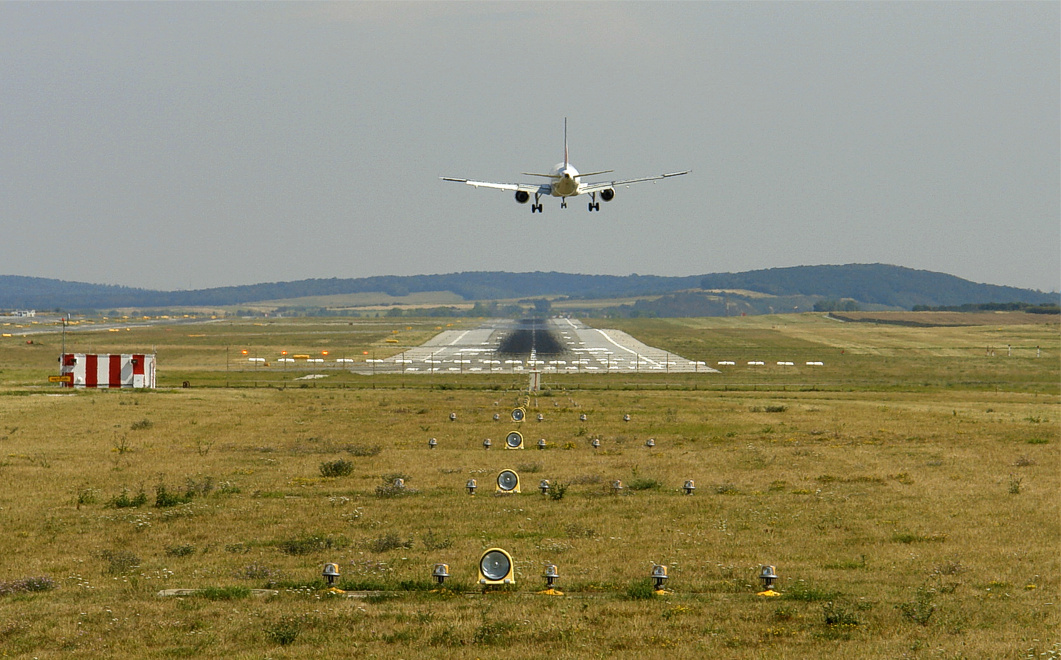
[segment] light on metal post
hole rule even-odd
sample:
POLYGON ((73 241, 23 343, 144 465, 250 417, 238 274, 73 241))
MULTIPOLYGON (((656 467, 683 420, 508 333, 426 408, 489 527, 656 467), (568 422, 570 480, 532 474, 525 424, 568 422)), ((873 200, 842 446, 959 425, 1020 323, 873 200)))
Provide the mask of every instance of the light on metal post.
POLYGON ((762 565, 760 571, 759 578, 763 585, 763 591, 758 593, 759 596, 774 597, 780 596, 780 593, 774 590, 775 583, 779 576, 776 574, 775 567, 771 565, 762 565))
POLYGON ((591 445, 593 448, 595 450, 599 448, 601 443, 600 442, 599 438, 595 438, 591 441, 591 445))
POLYGON ((326 580, 329 586, 333 586, 336 580, 340 575, 338 564, 334 563, 327 563, 324 567, 322 575, 326 580))
POLYGON ((440 586, 444 583, 445 579, 449 577, 448 564, 441 563, 435 565, 432 574, 440 586))
POLYGON ((477 483, 474 478, 468 480, 466 484, 466 488, 469 494, 470 495, 474 495, 476 491, 477 487, 477 483))
POLYGON ((656 444, 654 438, 649 438, 646 442, 646 447, 651 448, 655 447, 656 444))
POLYGON ((668 578, 666 565, 653 565, 651 576, 654 582, 654 588, 657 593, 664 592, 663 584, 668 578))
POLYGON ((550 483, 548 479, 542 479, 539 484, 539 489, 542 495, 546 495, 550 488, 550 483))
POLYGON ((489 450, 492 444, 490 437, 483 440, 483 446, 485 450, 489 450))
POLYGON ((691 495, 695 491, 695 487, 694 480, 686 480, 683 486, 683 490, 686 495, 691 495))
POLYGON ((436 438, 432 437, 431 437, 428 442, 429 448, 434 450, 437 446, 438 442, 436 438))
POLYGON ((537 443, 537 448, 540 450, 544 450, 546 447, 546 440, 542 437, 537 443))

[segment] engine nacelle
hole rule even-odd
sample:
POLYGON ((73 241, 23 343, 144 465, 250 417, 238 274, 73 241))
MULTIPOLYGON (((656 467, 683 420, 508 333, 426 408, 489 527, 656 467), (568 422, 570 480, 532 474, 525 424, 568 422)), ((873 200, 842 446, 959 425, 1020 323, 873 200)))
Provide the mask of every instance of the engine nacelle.
POLYGON ((610 201, 614 198, 615 194, 615 190, 611 188, 607 188, 600 191, 600 196, 602 200, 606 202, 610 201))
POLYGON ((527 203, 529 199, 530 195, 527 191, 519 190, 515 192, 515 199, 518 203, 523 204, 527 203))

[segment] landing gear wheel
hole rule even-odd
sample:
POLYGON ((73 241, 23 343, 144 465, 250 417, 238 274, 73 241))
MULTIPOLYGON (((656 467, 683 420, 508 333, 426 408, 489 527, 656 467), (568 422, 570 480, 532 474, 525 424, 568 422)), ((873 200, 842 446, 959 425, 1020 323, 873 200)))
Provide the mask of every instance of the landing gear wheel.
POLYGON ((542 211, 542 205, 540 204, 532 204, 531 207, 532 214, 536 212, 541 213, 542 211))
POLYGON ((599 202, 595 203, 591 202, 588 204, 588 208, 589 212, 598 211, 599 211, 600 207, 600 206, 599 202))

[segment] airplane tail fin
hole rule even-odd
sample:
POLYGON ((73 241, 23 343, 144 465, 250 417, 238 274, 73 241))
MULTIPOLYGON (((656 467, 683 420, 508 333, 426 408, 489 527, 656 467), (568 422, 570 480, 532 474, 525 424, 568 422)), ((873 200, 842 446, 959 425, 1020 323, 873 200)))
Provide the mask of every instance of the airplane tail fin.
POLYGON ((568 146, 567 129, 567 119, 565 116, 564 125, 564 167, 567 168, 569 164, 568 146))

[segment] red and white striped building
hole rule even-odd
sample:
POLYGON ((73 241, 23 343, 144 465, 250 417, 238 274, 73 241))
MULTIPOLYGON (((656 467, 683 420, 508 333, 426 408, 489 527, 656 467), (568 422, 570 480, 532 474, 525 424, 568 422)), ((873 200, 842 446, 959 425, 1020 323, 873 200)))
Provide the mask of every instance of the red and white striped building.
POLYGON ((67 387, 108 388, 155 388, 155 354, 64 354, 61 359, 61 375, 72 375, 72 382, 62 383, 67 387))

